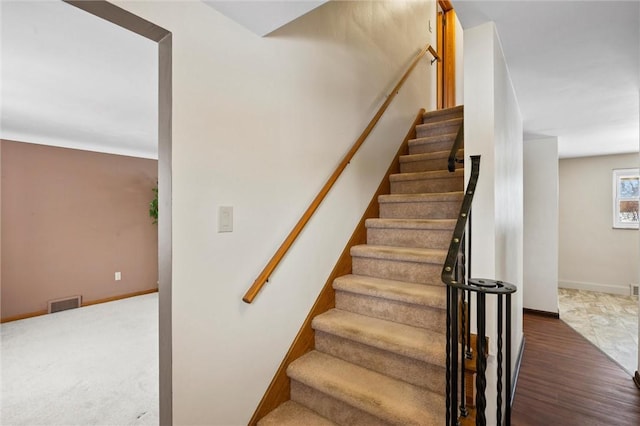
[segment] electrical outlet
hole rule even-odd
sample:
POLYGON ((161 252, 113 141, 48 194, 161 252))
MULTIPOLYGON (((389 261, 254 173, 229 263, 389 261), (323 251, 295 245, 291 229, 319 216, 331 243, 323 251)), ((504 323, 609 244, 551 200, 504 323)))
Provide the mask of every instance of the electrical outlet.
POLYGON ((115 272, 115 279, 116 281, 120 281, 121 279, 121 272, 115 272))

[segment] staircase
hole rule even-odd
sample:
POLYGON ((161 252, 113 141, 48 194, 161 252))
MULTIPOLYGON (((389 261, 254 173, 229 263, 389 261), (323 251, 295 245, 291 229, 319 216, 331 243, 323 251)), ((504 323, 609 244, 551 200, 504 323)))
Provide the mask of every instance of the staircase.
POLYGON ((462 122, 463 107, 425 113, 422 124, 416 127, 417 138, 409 141, 409 154, 400 158, 400 173, 390 176, 391 194, 379 196, 380 218, 366 220, 367 244, 352 247, 352 274, 339 277, 334 283, 336 307, 314 318, 315 348, 289 365, 287 372, 291 382, 291 398, 259 421, 260 426, 277 425, 445 425, 445 346, 446 292, 440 276, 463 196, 463 171, 447 172, 447 161, 451 147, 462 122))

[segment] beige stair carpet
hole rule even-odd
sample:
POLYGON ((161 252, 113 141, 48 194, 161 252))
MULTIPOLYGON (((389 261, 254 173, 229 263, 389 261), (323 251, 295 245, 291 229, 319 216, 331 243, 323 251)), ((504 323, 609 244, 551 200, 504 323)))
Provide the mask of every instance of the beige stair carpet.
POLYGON ((445 299, 445 294, 439 286, 426 286, 419 284, 355 275, 349 275, 338 278, 334 283, 334 288, 336 292, 336 308, 372 317, 383 319, 436 331, 441 331, 444 327, 446 318, 444 309, 445 299))
POLYGON ((315 350, 290 363, 287 373, 291 381, 291 399, 259 421, 258 425, 441 425, 445 423, 445 352, 446 294, 440 276, 463 196, 463 171, 447 172, 448 155, 462 122, 463 107, 425 113, 422 124, 416 127, 417 138, 409 142, 409 154, 400 158, 400 173, 390 176, 391 194, 379 196, 380 218, 366 220, 367 244, 352 247, 353 274, 340 277, 334 281, 336 308, 314 318, 312 325, 315 331, 315 350))

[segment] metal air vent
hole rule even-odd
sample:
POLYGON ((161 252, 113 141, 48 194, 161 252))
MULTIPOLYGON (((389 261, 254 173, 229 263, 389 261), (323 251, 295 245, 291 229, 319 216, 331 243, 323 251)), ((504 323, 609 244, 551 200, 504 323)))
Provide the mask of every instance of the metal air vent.
POLYGON ((80 308, 82 301, 82 296, 78 295, 79 296, 74 296, 66 298, 60 299, 52 300, 48 302, 48 313, 53 313, 71 309, 80 308))

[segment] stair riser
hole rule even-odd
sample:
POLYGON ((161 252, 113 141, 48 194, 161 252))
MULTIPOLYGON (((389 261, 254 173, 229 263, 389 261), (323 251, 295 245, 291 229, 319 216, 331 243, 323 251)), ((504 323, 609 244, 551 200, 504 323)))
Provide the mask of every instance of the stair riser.
POLYGON ((405 162, 400 162, 400 169, 401 173, 408 173, 430 171, 447 170, 448 164, 448 158, 439 158, 439 159, 405 162))
POLYGON ((460 205, 460 201, 445 201, 441 202, 424 202, 380 203, 380 218, 409 219, 455 219, 459 213, 460 205))
POLYGON ((414 180, 394 181, 391 182, 391 194, 410 194, 463 191, 464 187, 464 176, 454 176, 456 177, 444 178, 437 178, 414 180))
POLYGON ((443 285, 440 279, 442 264, 418 263, 393 260, 369 258, 363 257, 353 257, 352 262, 353 274, 382 278, 394 280, 433 285, 443 285))
POLYGON ((457 133, 461 123, 456 123, 437 125, 418 125, 416 128, 416 137, 419 138, 434 136, 451 133, 457 133))
POLYGON ((454 139, 455 141, 455 136, 452 136, 443 140, 430 142, 420 143, 415 143, 409 144, 409 155, 420 154, 436 152, 443 151, 450 151, 453 145, 454 139))
POLYGON ((306 385, 295 380, 291 380, 291 399, 313 410, 319 414, 339 424, 345 425, 362 426, 388 426, 389 424, 381 419, 364 411, 354 407, 344 402, 306 385))
POLYGON ((454 119, 459 119, 463 118, 463 114, 460 110, 460 112, 452 112, 444 114, 431 116, 427 115, 426 114, 423 118, 423 124, 428 124, 436 122, 454 119))
POLYGON ((367 244, 402 247, 419 248, 448 249, 453 232, 453 230, 427 230, 405 229, 381 228, 367 228, 367 244))
POLYGON ((316 350, 323 352, 381 373, 443 395, 445 394, 445 370, 444 365, 435 365, 386 351, 323 332, 316 332, 316 350))
POLYGON ((306 426, 335 426, 335 424, 327 419, 319 416, 315 413, 307 408, 293 401, 289 400, 267 415, 257 422, 257 426, 297 426, 303 424, 306 426))
POLYGON ((336 293, 336 308, 356 313, 367 316, 423 328, 438 332, 445 330, 446 318, 446 312, 443 307, 442 309, 434 308, 391 300, 338 290, 336 293))

